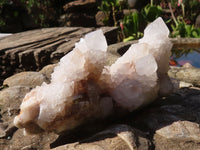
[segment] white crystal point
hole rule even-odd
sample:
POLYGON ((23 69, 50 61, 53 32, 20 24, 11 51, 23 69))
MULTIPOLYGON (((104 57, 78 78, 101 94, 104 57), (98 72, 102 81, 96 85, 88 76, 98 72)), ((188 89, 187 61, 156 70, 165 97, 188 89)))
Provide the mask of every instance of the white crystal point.
POLYGON ((157 69, 157 64, 155 60, 155 59, 152 54, 150 54, 140 59, 135 62, 136 73, 140 76, 150 76, 155 73, 156 73, 157 69))
POLYGON ((105 64, 106 60, 107 42, 102 30, 99 30, 92 32, 85 35, 85 38, 81 38, 79 42, 75 44, 75 48, 69 53, 62 58, 61 59, 58 65, 55 69, 52 75, 52 82, 59 82, 59 81, 63 82, 74 81, 87 78, 89 74, 89 72, 92 73, 94 72, 95 74, 96 75, 101 73, 102 69, 105 64))
POLYGON ((172 44, 169 38, 168 39, 169 34, 169 30, 164 22, 161 17, 159 17, 153 22, 147 26, 144 32, 144 37, 138 41, 140 42, 138 43, 144 43, 148 44, 151 49, 152 49, 150 53, 153 54, 157 62, 158 66, 158 73, 165 73, 168 71, 169 67, 169 59, 171 55, 171 52, 172 44))
MULTIPOLYGON (((156 38, 166 38, 168 37, 170 32, 168 28, 165 23, 161 17, 158 17, 158 18, 147 26, 144 31, 144 38, 149 37, 154 38, 152 39, 156 38)), ((158 40, 160 39, 156 39, 158 40)))
POLYGON ((107 44, 106 39, 104 35, 102 30, 100 29, 98 30, 97 30, 93 32, 86 34, 85 38, 85 42, 86 42, 89 49, 92 50, 101 50, 105 52, 107 51, 107 44))
POLYGON ((144 43, 139 43, 137 44, 133 44, 123 56, 123 57, 118 58, 114 64, 111 66, 113 66, 123 63, 128 62, 126 63, 134 62, 138 59, 139 59, 149 54, 150 48, 151 48, 148 44, 144 43))

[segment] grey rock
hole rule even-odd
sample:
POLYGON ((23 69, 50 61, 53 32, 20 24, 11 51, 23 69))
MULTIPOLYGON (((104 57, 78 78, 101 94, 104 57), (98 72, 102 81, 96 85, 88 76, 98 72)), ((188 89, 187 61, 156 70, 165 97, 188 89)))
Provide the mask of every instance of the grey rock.
POLYGON ((200 86, 200 70, 199 68, 191 67, 173 67, 175 66, 169 68, 171 69, 168 71, 168 75, 171 77, 175 78, 181 81, 185 81, 184 82, 193 84, 195 86, 200 86))
POLYGON ((51 76, 52 72, 53 74, 54 68, 55 68, 57 64, 51 64, 49 65, 48 65, 42 68, 42 70, 38 71, 41 73, 45 75, 48 79, 50 82, 51 76))
POLYGON ((110 45, 108 48, 108 52, 115 54, 118 54, 123 55, 128 49, 131 45, 132 44, 134 44, 138 42, 137 40, 134 41, 122 42, 110 45))
POLYGON ((119 58, 119 54, 107 53, 107 60, 106 65, 110 66, 111 65, 119 58))
POLYGON ((5 114, 9 116, 12 116, 14 112, 14 115, 17 115, 15 114, 19 109, 19 107, 22 101, 22 100, 27 92, 28 92, 32 89, 30 87, 20 86, 15 86, 11 87, 4 89, 1 91, 0 92, 0 105, 1 113, 3 113, 5 117, 5 114), (16 112, 13 111, 15 110, 16 112))
POLYGON ((155 149, 158 150, 174 149, 175 150, 195 150, 200 149, 200 128, 199 124, 190 122, 188 121, 177 121, 170 125, 162 128, 156 131, 156 133, 154 136, 155 149))
POLYGON ((174 44, 173 47, 174 48, 184 48, 184 49, 188 48, 190 49, 195 48, 199 48, 200 46, 200 38, 172 38, 170 39, 173 44, 174 44))
MULTIPOLYGON (((200 38, 172 38, 170 39, 173 44, 173 48, 199 48, 200 46, 200 38)), ((117 52, 121 55, 123 55, 128 49, 131 45, 132 44, 134 44, 138 42, 137 40, 132 40, 134 41, 122 42, 111 45, 108 47, 108 51, 117 52)))
MULTIPOLYGON (((187 88, 182 88, 168 96, 160 98, 154 103, 125 117, 118 120, 118 124, 127 124, 125 125, 117 125, 99 133, 92 128, 89 130, 93 130, 96 132, 88 139, 87 132, 85 132, 87 138, 81 139, 79 142, 75 139, 72 144, 65 144, 63 147, 58 145, 57 149, 134 149, 152 149, 152 145, 150 141, 147 137, 154 137, 155 149, 169 149, 165 146, 176 149, 176 145, 184 149, 184 147, 188 148, 199 149, 198 145, 199 141, 192 136, 199 135, 197 128, 200 123, 200 89, 196 87, 189 87, 187 88), (177 126, 181 129, 188 132, 184 137, 177 137, 175 141, 174 139, 179 132, 174 132, 177 126), (169 129, 170 133, 166 134, 166 129, 169 129), (178 122, 178 126, 176 123, 180 120, 184 120, 184 122, 178 122), (171 136, 168 140, 167 138, 169 134, 171 136)), ((53 29, 47 29, 37 30, 27 33, 23 33, 7 37, 0 40, 0 61, 0 66, 5 65, 7 69, 11 63, 14 68, 18 65, 25 68, 31 67, 39 70, 41 68, 48 63, 57 62, 60 57, 72 50, 76 41, 85 34, 93 30, 90 28, 72 28, 68 29, 62 28, 55 28, 53 29), (29 38, 30 34, 35 35, 29 38), (7 60, 11 61, 7 64, 7 60), (12 43, 13 40, 17 41, 12 43)), ((24 72, 13 76, 4 81, 4 85, 7 84, 11 87, 0 90, 0 116, 0 144, 2 149, 49 149, 51 143, 55 140, 59 140, 57 135, 46 133, 38 135, 25 137, 23 136, 22 131, 13 126, 12 122, 15 115, 17 115, 21 101, 26 93, 32 88, 37 85, 41 85, 42 81, 48 82, 54 67, 54 65, 45 66, 40 72, 24 72)), ((199 86, 199 69, 191 67, 182 67, 180 68, 172 67, 169 72, 170 76, 185 82, 190 83, 195 86, 199 86)), ((132 43, 136 43, 138 41, 129 41, 131 42, 113 44, 108 47, 108 60, 107 64, 110 65, 128 49, 132 43)), ((179 42, 184 42, 189 45, 192 41, 194 45, 198 40, 187 41, 187 39, 181 39, 179 42)), ((114 30, 107 29, 103 30, 112 37, 114 30)), ((178 39, 174 39, 175 46, 179 44, 178 39)), ((83 133, 79 132, 81 137, 83 133)), ((11 66, 8 70, 12 70, 11 66)))
POLYGON ((14 133, 17 129, 18 128, 14 126, 13 122, 9 122, 11 123, 7 126, 4 122, 3 125, 1 122, 0 125, 7 128, 3 128, 1 132, 0 133, 0 138, 9 138, 7 139, 11 138, 14 133))
POLYGON ((17 129, 13 124, 13 120, 16 115, 18 114, 21 102, 24 97, 26 93, 30 91, 30 87, 27 87, 15 86, 13 87, 7 88, 0 91, 0 138, 4 138, 7 137, 12 136, 12 135, 17 129))
POLYGON ((150 141, 146 138, 145 134, 140 131, 136 129, 134 129, 127 125, 115 125, 106 130, 103 131, 89 138, 82 141, 64 145, 56 148, 53 150, 88 150, 92 149, 103 150, 114 150, 121 149, 132 150, 136 149, 141 150, 148 150, 152 148, 152 145, 150 141))
POLYGON ((4 139, 3 143, 9 143, 3 147, 5 148, 3 149, 8 149, 17 150, 21 149, 22 150, 28 150, 32 149, 45 150, 50 149, 50 144, 59 136, 53 133, 45 133, 34 135, 28 135, 24 136, 23 131, 22 129, 19 129, 13 134, 12 139, 13 140, 8 140, 4 139))
POLYGON ((128 3, 130 7, 134 7, 136 2, 138 1, 136 0, 128 0, 128 3))
POLYGON ((96 15, 95 16, 96 23, 98 26, 102 26, 105 25, 103 21, 106 19, 106 16, 105 12, 101 11, 98 11, 96 15))
POLYGON ((76 0, 78 1, 73 1, 69 3, 68 3, 63 7, 66 12, 78 12, 91 9, 96 9, 97 5, 96 2, 99 0, 86 0, 88 1, 82 0, 76 0))
POLYGON ((190 87, 194 86, 190 83, 188 83, 181 81, 180 81, 179 86, 181 88, 190 87))
POLYGON ((192 122, 196 123, 200 123, 200 89, 195 87, 192 87, 188 88, 182 88, 180 89, 175 93, 170 94, 169 96, 163 97, 159 99, 152 104, 146 108, 134 113, 127 118, 127 123, 145 132, 149 132, 149 134, 153 135, 155 131, 164 127, 170 125, 174 122, 181 120, 189 121, 192 122))
POLYGON ((200 27, 200 14, 199 14, 196 19, 195 23, 195 27, 198 28, 200 27))
POLYGON ((193 66, 189 63, 186 63, 182 66, 188 68, 192 67, 193 66))
POLYGON ((77 26, 88 27, 92 27, 96 26, 95 14, 88 13, 84 13, 80 11, 76 11, 78 12, 73 12, 67 13, 59 19, 59 23, 63 26, 71 27, 71 26, 75 27, 77 26))
POLYGON ((14 75, 10 77, 5 80, 4 79, 3 85, 8 85, 9 87, 18 86, 27 86, 33 88, 37 86, 40 86, 43 82, 47 82, 48 83, 49 81, 46 76, 45 77, 42 73, 38 72, 33 72, 29 71, 31 72, 22 72, 14 75))

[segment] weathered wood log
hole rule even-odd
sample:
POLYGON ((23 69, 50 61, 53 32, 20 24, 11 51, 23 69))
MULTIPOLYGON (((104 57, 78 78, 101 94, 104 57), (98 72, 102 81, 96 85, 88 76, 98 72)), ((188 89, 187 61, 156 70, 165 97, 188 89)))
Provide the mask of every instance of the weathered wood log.
MULTIPOLYGON (((70 27, 60 27, 56 28, 47 28, 29 31, 19 33, 0 39, 0 77, 1 75, 0 83, 7 77, 17 72, 25 70, 39 70, 46 65, 49 64, 58 62, 59 59, 73 49, 75 43, 85 34, 95 30, 95 28, 70 27)), ((108 40, 108 44, 112 44, 117 42, 117 27, 106 27, 102 29, 106 37, 108 40)))

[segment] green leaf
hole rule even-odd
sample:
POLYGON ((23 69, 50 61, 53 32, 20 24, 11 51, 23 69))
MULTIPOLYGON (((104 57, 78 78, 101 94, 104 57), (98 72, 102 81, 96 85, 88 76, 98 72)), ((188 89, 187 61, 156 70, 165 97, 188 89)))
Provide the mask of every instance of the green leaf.
POLYGON ((136 39, 132 36, 128 36, 130 37, 124 39, 123 42, 125 42, 130 41, 136 39))

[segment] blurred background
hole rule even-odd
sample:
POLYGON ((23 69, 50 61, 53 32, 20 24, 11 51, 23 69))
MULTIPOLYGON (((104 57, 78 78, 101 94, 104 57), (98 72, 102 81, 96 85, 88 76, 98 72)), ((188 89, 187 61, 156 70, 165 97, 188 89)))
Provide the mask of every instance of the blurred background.
POLYGON ((122 32, 119 35, 119 40, 126 40, 137 39, 141 37, 144 27, 150 22, 160 16, 164 19, 171 31, 171 37, 200 37, 200 0, 149 0, 151 1, 143 0, 74 0, 76 1, 68 0, 20 0, 0 0, 0 33, 14 33, 34 29, 47 27, 70 26, 95 27, 106 26, 118 26, 122 32))
MULTIPOLYGON (((0 0, 0 33, 16 33, 24 31, 42 28, 55 27, 93 27, 97 28, 105 26, 114 26, 118 28, 118 34, 117 36, 118 42, 136 40, 143 36, 143 31, 147 24, 151 22, 160 16, 166 23, 170 31, 170 38, 200 38, 200 0, 73 0, 21 0, 0 0)), ((197 67, 200 67, 200 49, 187 49, 179 48, 177 49, 173 49, 173 54, 171 58, 171 65, 181 65, 188 62, 197 67)))

